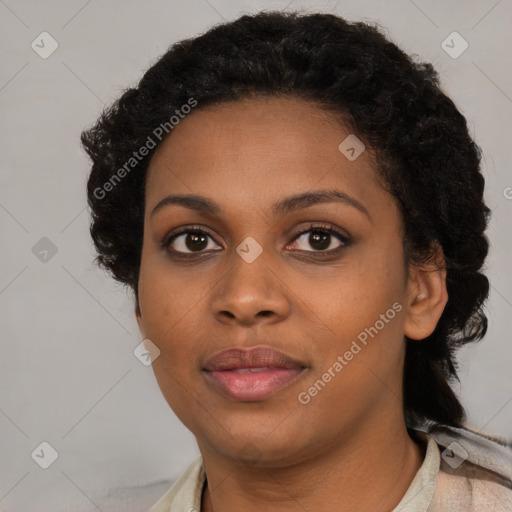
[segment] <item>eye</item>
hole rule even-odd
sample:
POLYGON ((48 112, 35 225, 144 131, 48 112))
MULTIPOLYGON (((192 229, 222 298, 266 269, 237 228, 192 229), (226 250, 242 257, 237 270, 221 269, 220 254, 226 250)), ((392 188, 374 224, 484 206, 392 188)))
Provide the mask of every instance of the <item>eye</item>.
MULTIPOLYGON (((291 243, 287 246, 300 251, 329 253, 334 252, 338 249, 349 245, 351 240, 330 225, 315 225, 311 224, 308 229, 304 230, 297 234, 291 243), (313 250, 308 250, 307 245, 313 248, 313 250), (336 240, 332 240, 334 235, 336 240), (337 245, 332 245, 337 241, 337 245), (294 245, 298 247, 292 247, 294 245)), ((177 255, 184 255, 201 254, 205 252, 216 252, 215 246, 220 247, 222 249, 206 231, 197 227, 186 227, 178 232, 173 233, 167 237, 162 242, 161 246, 171 253, 177 255)))
POLYGON ((200 229, 186 228, 178 233, 174 233, 163 241, 162 245, 169 251, 175 253, 187 254, 200 253, 212 248, 212 246, 218 245, 208 233, 200 229))
POLYGON ((292 243, 298 245, 297 249, 302 251, 313 252, 333 252, 343 246, 348 246, 350 242, 348 238, 331 226, 319 225, 310 225, 308 229, 301 231, 294 239, 292 243), (333 247, 332 245, 336 242, 333 238, 333 235, 337 240, 338 244, 333 247), (313 251, 307 249, 308 245, 313 248, 313 251))

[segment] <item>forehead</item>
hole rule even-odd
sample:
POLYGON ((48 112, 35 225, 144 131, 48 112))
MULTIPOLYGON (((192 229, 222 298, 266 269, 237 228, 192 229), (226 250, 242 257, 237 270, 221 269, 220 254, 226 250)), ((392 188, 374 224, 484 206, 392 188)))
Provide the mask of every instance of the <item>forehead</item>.
POLYGON ((252 204, 260 208, 273 203, 281 196, 318 189, 337 188, 368 203, 377 201, 376 195, 385 194, 376 177, 373 153, 367 148, 354 160, 350 160, 340 149, 340 144, 354 135, 341 121, 315 104, 298 99, 285 97, 241 100, 203 108, 199 106, 178 124, 160 146, 153 157, 148 170, 146 193, 147 204, 150 208, 166 194, 198 194, 217 198, 219 202, 250 209, 252 204))

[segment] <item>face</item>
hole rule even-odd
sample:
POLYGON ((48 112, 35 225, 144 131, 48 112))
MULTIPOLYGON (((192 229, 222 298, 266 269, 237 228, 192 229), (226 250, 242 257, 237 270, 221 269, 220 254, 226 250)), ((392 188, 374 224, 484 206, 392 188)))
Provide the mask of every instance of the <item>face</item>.
POLYGON ((330 449, 361 430, 371 431, 388 418, 402 414, 401 392, 404 352, 411 288, 402 248, 402 220, 395 199, 380 186, 369 148, 354 159, 351 151, 343 153, 338 146, 352 133, 315 105, 291 98, 245 100, 197 110, 180 122, 155 153, 148 170, 144 232, 137 317, 142 334, 159 348, 161 354, 152 364, 159 385, 169 405, 197 438, 200 449, 234 459, 258 459, 261 464, 290 464, 330 449), (198 196, 185 201, 174 196, 198 196))

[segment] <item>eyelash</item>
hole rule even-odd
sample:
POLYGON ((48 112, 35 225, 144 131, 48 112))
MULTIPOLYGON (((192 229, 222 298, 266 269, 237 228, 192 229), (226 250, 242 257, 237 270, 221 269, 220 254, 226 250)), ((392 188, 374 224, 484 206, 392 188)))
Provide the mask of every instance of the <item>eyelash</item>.
MULTIPOLYGON (((308 253, 323 254, 334 254, 345 248, 351 244, 351 240, 337 229, 330 224, 315 224, 311 223, 309 226, 296 234, 288 245, 294 242, 304 234, 313 231, 319 232, 326 234, 334 235, 342 244, 337 248, 324 251, 319 250, 307 251, 303 251, 308 253)), ((183 234, 203 234, 210 238, 218 245, 219 245, 211 235, 201 227, 192 225, 182 228, 177 231, 170 234, 163 239, 161 243, 162 248, 168 251, 172 256, 180 258, 187 258, 202 254, 207 254, 200 251, 187 253, 172 251, 169 248, 170 244, 179 236, 183 234)))

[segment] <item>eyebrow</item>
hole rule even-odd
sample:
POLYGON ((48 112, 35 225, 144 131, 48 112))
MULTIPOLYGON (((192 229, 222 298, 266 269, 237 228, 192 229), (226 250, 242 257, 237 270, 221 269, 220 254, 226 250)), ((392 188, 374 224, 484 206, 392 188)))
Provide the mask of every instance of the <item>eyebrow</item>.
MULTIPOLYGON (((347 194, 338 190, 333 189, 302 193, 290 196, 277 201, 272 207, 273 216, 282 216, 292 212, 318 204, 325 203, 342 203, 353 207, 365 214, 371 220, 368 210, 359 201, 347 194)), ((198 195, 169 195, 162 199, 153 209, 150 215, 151 218, 160 210, 165 207, 171 205, 177 205, 206 214, 219 215, 222 211, 220 205, 211 199, 198 195)))

